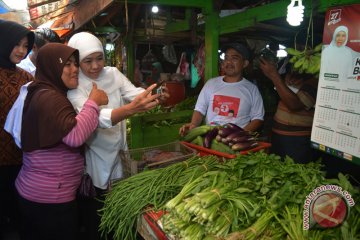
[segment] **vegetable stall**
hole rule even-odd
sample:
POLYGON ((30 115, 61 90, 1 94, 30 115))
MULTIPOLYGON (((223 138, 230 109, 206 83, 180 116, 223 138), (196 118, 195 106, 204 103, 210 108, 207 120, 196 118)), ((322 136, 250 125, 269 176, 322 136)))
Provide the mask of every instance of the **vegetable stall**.
MULTIPOLYGON (((201 126, 194 129, 184 138, 179 137, 178 130, 185 123, 190 121, 197 97, 187 96, 185 100, 171 107, 159 107, 151 111, 127 119, 129 151, 120 153, 125 177, 112 183, 100 213, 101 217, 100 230, 104 236, 113 236, 113 240, 128 240, 139 239, 139 232, 145 240, 198 240, 233 240, 278 239, 305 240, 360 239, 360 191, 357 180, 338 169, 334 177, 328 178, 321 161, 304 164, 296 164, 289 157, 284 160, 268 151, 270 145, 267 141, 268 128, 262 133, 248 132, 230 124, 222 126, 201 126)), ((219 73, 219 47, 224 43, 231 41, 247 42, 252 51, 255 59, 266 51, 270 55, 268 44, 285 44, 290 61, 299 72, 319 74, 322 45, 314 45, 314 38, 321 42, 325 11, 330 7, 353 4, 358 4, 358 0, 303 0, 305 20, 303 26, 289 27, 286 21, 286 10, 291 0, 250 1, 244 0, 225 1, 183 0, 104 0, 90 4, 86 1, 68 1, 67 7, 54 11, 49 8, 49 17, 34 18, 37 25, 48 19, 57 30, 76 31, 90 31, 97 34, 106 46, 107 61, 120 69, 134 84, 136 63, 161 45, 160 50, 169 53, 170 46, 178 48, 181 53, 196 49, 197 54, 188 58, 189 62, 199 65, 198 69, 202 74, 198 86, 219 73), (149 3, 166 7, 158 17, 148 12, 149 3), (299 51, 294 36, 306 38, 305 51, 299 51), (202 56, 203 62, 193 60, 196 55, 202 56), (242 6, 238 10, 232 6, 242 6)), ((272 84, 258 84, 263 98, 266 112, 265 125, 269 125, 277 100, 272 84)), ((256 71, 256 59, 246 71, 250 79, 261 80, 256 71)), ((154 69, 143 69, 142 75, 153 74, 154 69)), ((167 63, 174 74, 177 66, 167 63)), ((42 4, 32 3, 33 7, 40 10, 42 4)), ((55 1, 40 1, 50 5, 55 1)), ((181 80, 189 85, 191 79, 181 80)), ((170 74, 164 71, 155 74, 170 74)), ((324 152, 329 149, 322 146, 324 152)), ((346 129, 341 133, 347 135, 346 129)))
MULTIPOLYGON (((209 126, 205 125, 192 129, 178 144, 190 147, 199 151, 190 153, 179 161, 172 161, 170 165, 153 167, 152 163, 146 166, 139 172, 113 184, 112 189, 106 197, 104 207, 101 211, 101 230, 105 235, 113 234, 114 239, 137 239, 136 230, 140 232, 145 239, 183 239, 187 240, 206 239, 210 240, 263 239, 358 239, 360 231, 360 207, 354 203, 360 198, 360 189, 349 181, 349 176, 339 173, 337 178, 326 178, 320 161, 306 164, 297 164, 289 157, 282 161, 279 156, 265 152, 269 145, 258 140, 256 133, 248 132, 231 123, 223 126, 209 126)), ((143 148, 143 156, 155 149, 159 150, 157 145, 152 147, 143 148)), ((138 149, 129 152, 142 160, 138 149)), ((127 161, 134 161, 135 156, 128 156, 127 161)))
POLYGON ((359 189, 351 185, 346 176, 340 173, 337 179, 326 179, 319 163, 311 163, 304 165, 296 164, 289 158, 282 162, 277 156, 260 151, 246 155, 239 155, 235 158, 226 160, 222 162, 215 156, 211 155, 200 157, 195 155, 184 161, 162 168, 144 171, 114 184, 112 190, 106 198, 104 207, 101 212, 102 217, 101 230, 105 233, 114 233, 114 239, 136 239, 135 231, 137 220, 140 215, 152 211, 160 211, 164 213, 160 219, 163 229, 170 239, 326 239, 358 239, 360 231, 360 210, 359 205, 347 206, 347 220, 340 214, 345 210, 340 208, 339 199, 335 202, 330 196, 325 195, 326 201, 316 205, 318 209, 309 218, 304 215, 306 200, 315 188, 321 186, 334 185, 339 186, 352 196, 348 203, 360 198, 359 189), (326 223, 334 222, 343 222, 339 228, 320 228, 326 223), (304 230, 302 225, 306 222, 319 227, 309 230, 304 230), (322 220, 314 221, 319 214, 322 220))
MULTIPOLYGON (((279 156, 268 153, 269 144, 257 133, 243 131, 230 124, 218 127, 202 126, 192 130, 184 139, 179 139, 178 132, 179 127, 190 120, 194 102, 187 107, 176 110, 162 109, 132 117, 129 122, 130 130, 130 149, 124 161, 143 161, 135 163, 136 173, 114 183, 106 198, 104 207, 101 211, 101 230, 104 235, 113 235, 115 239, 137 239, 136 229, 141 233, 144 227, 151 233, 149 238, 143 234, 144 239, 229 239, 360 239, 360 207, 356 203, 360 197, 359 187, 354 185, 351 176, 338 172, 337 177, 327 178, 321 161, 304 164, 295 164, 291 158, 280 160, 279 156), (197 150, 190 156, 158 165, 145 161, 142 156, 134 156, 135 151, 141 150, 158 151, 157 146, 179 140, 175 145, 186 146, 197 150)), ((205 40, 207 57, 206 61, 207 69, 205 74, 208 78, 216 74, 218 57, 214 58, 214 51, 218 49, 218 34, 228 35, 233 31, 243 31, 245 27, 239 27, 229 22, 236 19, 247 20, 252 27, 250 17, 260 13, 255 9, 243 15, 239 13, 219 19, 214 16, 213 10, 205 7, 204 12, 209 23, 219 22, 219 31, 210 30, 210 25, 205 26, 205 40)), ((286 48, 288 54, 292 56, 290 61, 298 71, 314 74, 318 74, 320 70, 321 45, 315 45, 307 40, 304 52, 294 48, 286 48)), ((269 12, 270 7, 285 5, 279 1, 258 8, 269 12)), ((314 11, 324 11, 329 5, 322 0, 314 11)), ((270 17, 265 14, 258 18, 267 20, 279 15, 273 13, 270 17)), ((306 31, 314 30, 310 19, 306 31)), ((312 10, 305 15, 312 15, 312 10)), ((195 4, 203 5, 195 0, 195 4)))

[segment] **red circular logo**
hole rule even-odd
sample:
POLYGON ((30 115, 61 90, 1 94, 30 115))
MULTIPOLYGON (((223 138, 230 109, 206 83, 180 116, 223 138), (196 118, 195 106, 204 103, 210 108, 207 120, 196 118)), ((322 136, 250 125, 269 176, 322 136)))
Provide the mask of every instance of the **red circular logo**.
POLYGON ((346 203, 344 199, 341 195, 333 193, 323 193, 317 197, 314 201, 312 205, 312 217, 321 227, 326 228, 330 228, 335 227, 343 223, 347 215, 348 208, 346 203))

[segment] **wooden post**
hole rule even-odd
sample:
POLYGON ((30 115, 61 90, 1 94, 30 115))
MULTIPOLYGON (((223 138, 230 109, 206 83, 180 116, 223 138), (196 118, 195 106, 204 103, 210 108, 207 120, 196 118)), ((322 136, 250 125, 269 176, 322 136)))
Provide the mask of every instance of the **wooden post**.
POLYGON ((219 38, 219 25, 218 27, 219 13, 214 10, 212 1, 206 1, 207 5, 203 9, 203 13, 205 16, 205 82, 209 79, 218 75, 218 60, 219 38))

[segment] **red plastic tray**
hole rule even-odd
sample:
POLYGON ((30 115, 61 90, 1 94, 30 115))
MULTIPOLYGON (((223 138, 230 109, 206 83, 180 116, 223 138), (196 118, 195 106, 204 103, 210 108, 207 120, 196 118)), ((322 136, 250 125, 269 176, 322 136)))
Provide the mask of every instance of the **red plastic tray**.
MULTIPOLYGON (((187 146, 197 150, 200 156, 212 155, 216 155, 222 157, 231 159, 236 157, 236 155, 234 154, 230 154, 221 152, 206 148, 202 146, 201 146, 186 142, 181 142, 181 143, 187 146)), ((259 144, 258 146, 249 150, 238 152, 241 154, 247 154, 250 152, 255 152, 259 151, 263 149, 269 148, 271 145, 270 143, 264 142, 258 142, 259 144)))
POLYGON ((157 222, 165 212, 161 211, 156 212, 151 210, 152 211, 145 212, 143 215, 144 219, 145 219, 149 226, 153 231, 157 238, 157 240, 166 240, 168 239, 166 235, 162 230, 161 228, 157 223, 157 222))

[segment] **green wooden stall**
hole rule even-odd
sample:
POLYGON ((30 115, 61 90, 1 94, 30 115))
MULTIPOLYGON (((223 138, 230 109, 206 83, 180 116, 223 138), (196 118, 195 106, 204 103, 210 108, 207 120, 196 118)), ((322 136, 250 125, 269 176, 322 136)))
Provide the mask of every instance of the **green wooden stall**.
POLYGON ((148 114, 139 116, 135 116, 130 118, 130 125, 131 129, 129 138, 130 138, 129 146, 133 149, 147 147, 169 143, 178 140, 180 137, 178 133, 181 126, 191 120, 193 110, 183 110, 185 111, 172 112, 168 113, 148 114), (184 121, 177 123, 169 125, 160 124, 164 121, 175 120, 178 119, 184 121))
MULTIPOLYGON (((219 35, 235 32, 254 26, 258 23, 264 21, 279 18, 286 18, 287 11, 287 7, 290 3, 290 0, 281 0, 248 9, 246 11, 223 17, 219 17, 219 13, 214 6, 214 1, 206 0, 194 0, 190 1, 178 0, 128 0, 129 3, 148 4, 179 6, 190 8, 200 8, 205 18, 205 53, 206 57, 205 66, 205 80, 218 75, 218 57, 219 35)), ((131 124, 130 143, 130 148, 139 148, 153 146, 171 142, 179 139, 178 131, 183 124, 191 121, 192 110, 184 111, 169 113, 153 114, 131 117, 130 120, 131 124), (183 123, 179 123, 169 126, 154 127, 154 122, 179 118, 185 118, 188 120, 183 123)), ((321 0, 317 1, 307 0, 303 0, 306 10, 304 15, 309 16, 313 5, 315 11, 322 13, 332 6, 346 5, 359 3, 359 0, 321 0)), ((169 23, 165 30, 169 32, 189 30, 190 24, 188 17, 183 22, 169 23)), ((127 57, 128 61, 128 69, 133 69, 134 63, 134 56, 133 43, 137 39, 128 39, 128 52, 127 57)), ((131 70, 128 77, 132 80, 131 70)))

